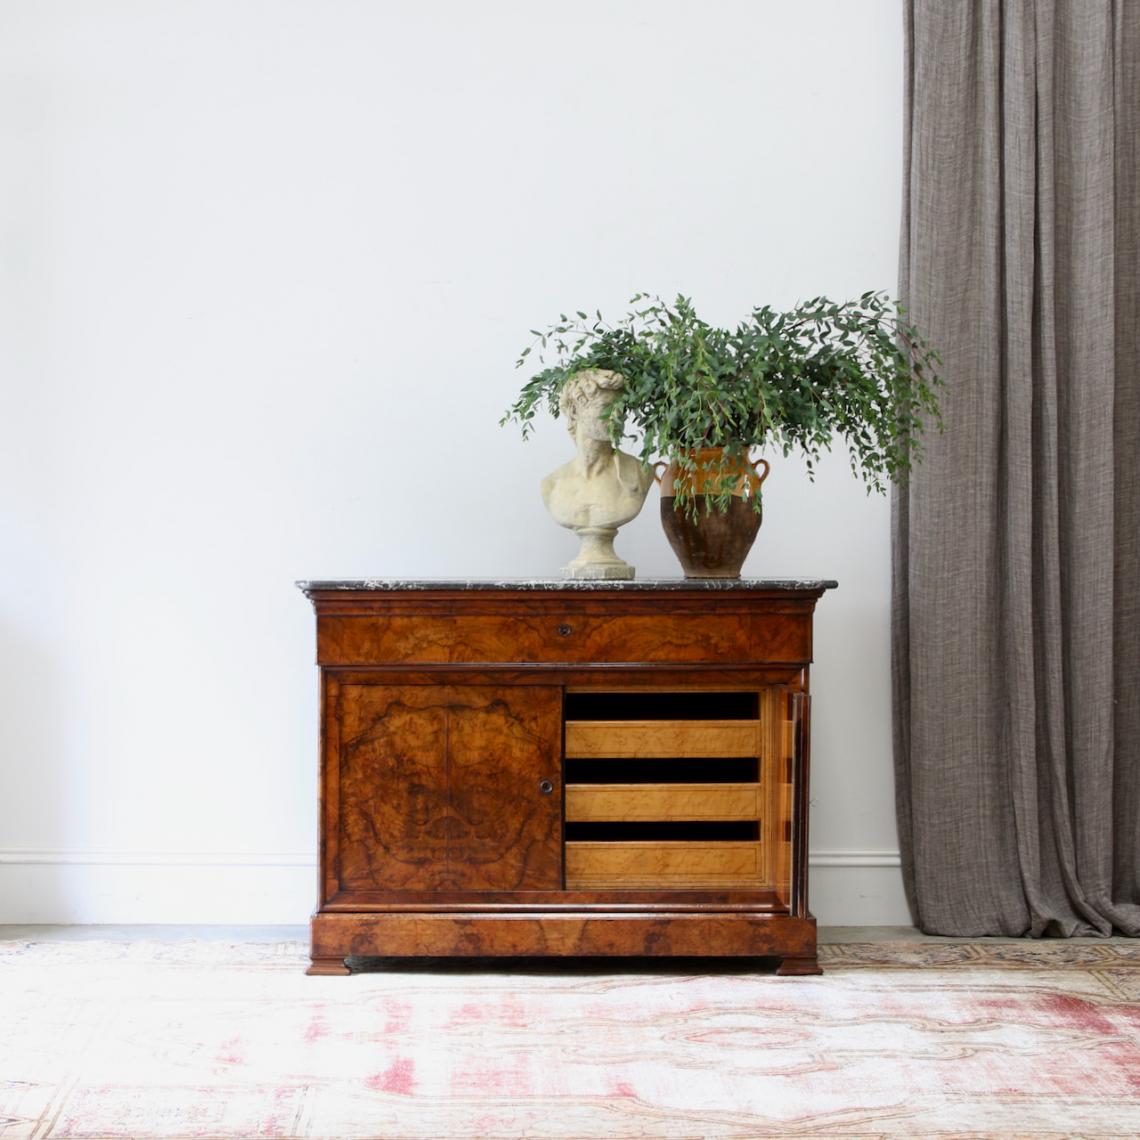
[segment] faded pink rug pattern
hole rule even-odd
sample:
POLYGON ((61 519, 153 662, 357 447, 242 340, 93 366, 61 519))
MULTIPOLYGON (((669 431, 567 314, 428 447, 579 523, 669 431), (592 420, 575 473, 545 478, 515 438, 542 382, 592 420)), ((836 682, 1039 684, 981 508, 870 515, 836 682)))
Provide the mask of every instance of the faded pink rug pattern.
POLYGON ((0 1138, 465 1137, 1133 1137, 1140 1136, 1140 946, 1129 943, 866 944, 822 947, 823 978, 780 978, 731 966, 714 973, 670 973, 663 964, 622 971, 596 963, 578 971, 552 964, 487 972, 380 968, 345 978, 305 977, 302 944, 0 942, 0 1138))

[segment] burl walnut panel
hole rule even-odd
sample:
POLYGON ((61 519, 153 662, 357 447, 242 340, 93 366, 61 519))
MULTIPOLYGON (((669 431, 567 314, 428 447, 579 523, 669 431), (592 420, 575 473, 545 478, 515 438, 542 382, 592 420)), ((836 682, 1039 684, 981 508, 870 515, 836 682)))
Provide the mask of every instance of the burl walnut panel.
POLYGON ((379 662, 453 664, 499 662, 682 662, 722 663, 749 661, 757 643, 765 644, 765 661, 794 664, 810 658, 810 624, 801 615, 732 613, 699 615, 626 614, 610 617, 565 606, 546 615, 378 616, 329 616, 320 623, 317 654, 322 664, 354 665, 379 662))
POLYGON ((346 956, 544 956, 553 955, 580 956, 640 955, 651 956, 777 956, 808 967, 794 966, 785 972, 820 972, 815 966, 816 936, 814 919, 742 914, 724 914, 711 910, 706 914, 669 914, 621 915, 602 912, 559 915, 496 915, 460 916, 424 913, 416 915, 316 915, 313 924, 313 959, 341 963, 346 956))
POLYGON ((340 886, 346 890, 554 890, 561 885, 560 767, 561 691, 538 687, 345 685, 340 691, 340 886))

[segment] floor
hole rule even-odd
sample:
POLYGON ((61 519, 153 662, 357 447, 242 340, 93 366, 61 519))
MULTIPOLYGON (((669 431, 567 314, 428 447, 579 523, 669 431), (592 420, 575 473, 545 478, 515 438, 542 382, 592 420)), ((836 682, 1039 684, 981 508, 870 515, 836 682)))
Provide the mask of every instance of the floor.
POLYGON ((756 964, 703 959, 687 969, 680 960, 524 961, 511 964, 364 962, 351 979, 306 976, 305 926, 0 926, 0 1134, 6 1140, 316 1140, 427 1140, 450 1139, 616 1140, 815 1136, 885 1140, 952 1136, 1116 1140, 1140 1134, 1140 940, 925 939, 909 928, 830 928, 823 930, 823 976, 781 979, 756 964))
MULTIPOLYGON (((173 941, 190 940, 226 940, 252 942, 305 941, 308 937, 308 925, 243 926, 239 925, 0 925, 0 940, 49 940, 70 941, 100 939, 120 941, 150 940, 173 941)), ((924 935, 912 926, 821 926, 818 931, 818 942, 829 944, 905 941, 909 942, 952 943, 978 940, 924 935)), ((1135 942, 1123 935, 1110 938, 1078 938, 1067 940, 1073 943, 1107 944, 1135 942)), ((1022 942, 1021 938, 990 938, 987 942, 1022 942)))

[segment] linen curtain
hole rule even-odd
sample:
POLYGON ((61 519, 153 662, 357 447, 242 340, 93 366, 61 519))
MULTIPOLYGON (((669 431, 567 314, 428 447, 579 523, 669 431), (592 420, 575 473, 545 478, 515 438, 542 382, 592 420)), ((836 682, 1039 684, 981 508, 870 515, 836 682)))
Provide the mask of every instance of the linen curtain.
POLYGON ((893 650, 897 805, 905 882, 915 922, 926 932, 953 935, 1140 934, 1140 141, 1140 2, 1124 0, 906 0, 906 148, 900 294, 913 319, 943 355, 945 433, 927 432, 925 461, 895 495, 893 510, 893 650))

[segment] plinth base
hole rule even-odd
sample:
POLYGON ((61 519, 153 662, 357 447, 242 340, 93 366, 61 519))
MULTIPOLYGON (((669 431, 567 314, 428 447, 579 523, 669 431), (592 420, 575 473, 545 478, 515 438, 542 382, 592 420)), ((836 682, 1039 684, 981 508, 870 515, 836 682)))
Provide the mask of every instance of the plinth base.
POLYGON ((562 576, 567 579, 590 580, 634 580, 636 572, 633 566, 625 562, 611 563, 602 563, 593 562, 575 565, 573 562, 562 569, 562 576))
POLYGON ((576 558, 562 570, 563 578, 595 580, 632 580, 635 576, 635 568, 616 555, 612 545, 617 532, 617 527, 574 527, 575 532, 581 540, 580 550, 576 558))

